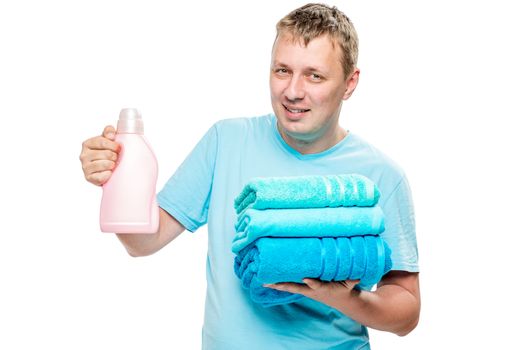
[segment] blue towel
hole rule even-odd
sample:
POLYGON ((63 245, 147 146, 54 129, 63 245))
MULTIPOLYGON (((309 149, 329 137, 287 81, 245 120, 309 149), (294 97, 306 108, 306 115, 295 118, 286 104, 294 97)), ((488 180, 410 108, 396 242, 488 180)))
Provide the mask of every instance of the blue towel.
POLYGON ((317 278, 325 281, 360 280, 359 285, 371 286, 377 283, 385 273, 391 269, 390 249, 380 236, 372 235, 330 238, 260 238, 239 252, 235 259, 234 269, 244 288, 249 289, 252 300, 265 306, 270 306, 289 303, 299 300, 302 296, 263 287, 267 283, 290 282, 302 283, 303 278, 317 278))
POLYGON ((313 208, 347 206, 372 206, 377 203, 380 195, 378 188, 370 179, 358 174, 344 174, 340 175, 329 175, 323 176, 317 175, 305 176, 254 178, 245 186, 240 194, 235 200, 235 211, 239 213, 249 207, 256 209, 283 208, 313 208))
POLYGON ((384 231, 384 216, 380 207, 348 207, 326 208, 284 209, 268 209, 264 210, 246 209, 239 217, 235 228, 237 232, 233 240, 232 251, 237 253, 255 240, 261 237, 333 237, 372 234, 378 234, 384 231))

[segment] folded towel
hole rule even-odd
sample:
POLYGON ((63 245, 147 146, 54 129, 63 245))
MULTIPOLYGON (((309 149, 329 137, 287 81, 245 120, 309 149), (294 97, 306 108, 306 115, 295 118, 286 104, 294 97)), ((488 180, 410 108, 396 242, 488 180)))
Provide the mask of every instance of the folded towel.
POLYGON ((255 209, 282 208, 313 208, 347 206, 372 206, 377 203, 380 195, 378 188, 370 179, 358 174, 343 174, 341 175, 330 175, 322 176, 318 175, 306 176, 280 177, 254 178, 245 186, 240 194, 235 200, 235 209, 238 214, 249 206, 255 209))
POLYGON ((367 235, 363 236, 328 238, 260 238, 239 252, 235 259, 234 269, 235 273, 240 279, 243 287, 250 290, 250 296, 252 300, 265 306, 284 304, 298 300, 301 296, 264 287, 265 283, 291 282, 302 283, 303 278, 316 278, 326 281, 360 280, 359 285, 371 286, 377 283, 385 273, 391 269, 390 249, 380 236, 367 235))
POLYGON ((251 300, 260 305, 264 307, 269 307, 278 305, 282 305, 292 303, 304 298, 304 296, 300 294, 296 294, 277 290, 270 288, 264 287, 262 282, 255 276, 249 289, 250 296, 251 300))
POLYGON ((241 280, 241 284, 243 288, 249 290, 250 298, 255 302, 260 304, 265 307, 290 303, 294 302, 304 297, 303 295, 285 292, 269 288, 263 286, 264 282, 260 281, 257 277, 257 268, 259 264, 259 253, 257 247, 253 244, 251 248, 244 249, 235 259, 235 273, 241 280))
POLYGON ((261 237, 331 237, 378 234, 384 231, 384 221, 383 212, 379 206, 373 207, 348 207, 326 208, 282 209, 269 209, 263 210, 247 209, 239 215, 236 227, 237 232, 232 242, 232 252, 237 253, 255 240, 261 237))

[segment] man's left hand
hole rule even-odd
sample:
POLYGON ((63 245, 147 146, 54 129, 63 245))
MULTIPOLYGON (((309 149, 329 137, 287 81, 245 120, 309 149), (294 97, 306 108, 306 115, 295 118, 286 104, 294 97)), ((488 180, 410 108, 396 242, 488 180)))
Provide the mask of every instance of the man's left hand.
POLYGON ((326 282, 316 279, 307 278, 302 280, 305 284, 286 282, 284 283, 268 284, 263 285, 266 287, 282 291, 304 295, 305 296, 328 305, 334 301, 348 299, 350 295, 358 292, 353 288, 360 280, 351 280, 331 282, 326 282))

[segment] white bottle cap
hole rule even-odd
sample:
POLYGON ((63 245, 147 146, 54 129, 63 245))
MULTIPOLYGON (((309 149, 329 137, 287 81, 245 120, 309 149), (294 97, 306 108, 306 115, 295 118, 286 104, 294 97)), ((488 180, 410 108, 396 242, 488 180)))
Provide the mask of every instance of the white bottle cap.
POLYGON ((133 108, 125 108, 121 110, 117 126, 117 133, 121 133, 143 134, 144 132, 143 120, 140 113, 137 109, 133 108))

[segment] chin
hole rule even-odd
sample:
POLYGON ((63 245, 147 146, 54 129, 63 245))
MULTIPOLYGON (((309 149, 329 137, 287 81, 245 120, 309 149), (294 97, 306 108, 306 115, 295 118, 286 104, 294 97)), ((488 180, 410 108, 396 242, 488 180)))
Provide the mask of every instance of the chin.
POLYGON ((303 140, 305 141, 310 139, 311 135, 315 133, 313 129, 302 123, 296 122, 291 122, 279 120, 279 124, 282 131, 284 133, 288 136, 293 138, 297 140, 303 140))

